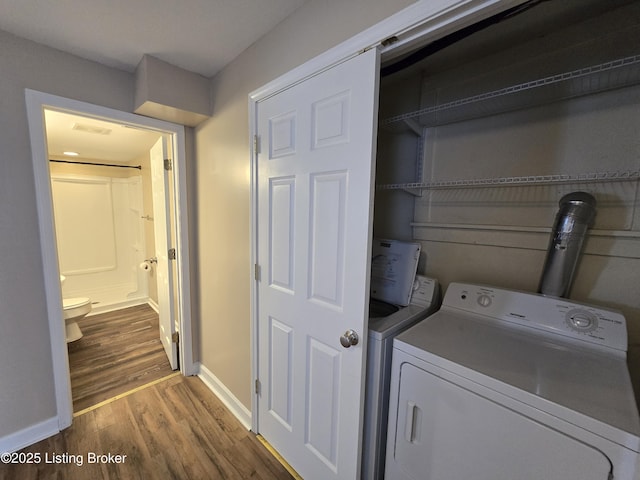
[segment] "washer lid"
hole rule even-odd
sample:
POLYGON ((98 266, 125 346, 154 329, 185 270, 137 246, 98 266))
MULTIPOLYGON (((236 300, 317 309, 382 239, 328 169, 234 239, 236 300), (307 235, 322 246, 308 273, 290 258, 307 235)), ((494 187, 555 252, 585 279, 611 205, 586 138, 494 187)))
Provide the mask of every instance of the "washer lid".
POLYGON ((382 340, 396 334, 428 316, 436 310, 436 305, 425 307, 412 304, 406 307, 400 308, 397 312, 385 317, 369 318, 368 329, 369 338, 377 340, 382 340))
POLYGON ((573 423, 635 451, 640 451, 640 420, 625 358, 564 340, 560 335, 553 339, 532 329, 515 328, 502 323, 489 321, 478 315, 463 313, 444 308, 396 337, 394 347, 429 363, 440 367, 573 423))
POLYGON ((411 298, 411 302, 408 306, 399 308, 393 305, 374 299, 370 299, 369 310, 369 320, 368 327, 369 337, 378 340, 390 337, 407 328, 411 325, 436 311, 439 306, 439 285, 437 280, 418 275, 416 277, 411 298))

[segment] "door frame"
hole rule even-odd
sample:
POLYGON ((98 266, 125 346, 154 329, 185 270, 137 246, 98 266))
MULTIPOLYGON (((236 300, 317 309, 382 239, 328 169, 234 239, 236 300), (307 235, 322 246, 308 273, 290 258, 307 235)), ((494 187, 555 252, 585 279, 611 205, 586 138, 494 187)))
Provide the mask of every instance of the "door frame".
POLYGON ((178 295, 180 370, 183 375, 193 375, 195 371, 192 344, 191 297, 188 238, 187 193, 185 131, 183 126, 105 107, 37 91, 26 89, 25 95, 34 174, 44 282, 50 338, 58 427, 61 431, 72 424, 73 412, 69 366, 64 326, 52 200, 44 114, 45 109, 55 110, 156 131, 171 136, 174 162, 172 171, 175 194, 177 273, 178 295))
POLYGON ((507 9, 526 2, 528 0, 420 0, 321 54, 250 93, 248 98, 249 118, 251 217, 250 231, 251 239, 251 329, 250 347, 252 355, 252 384, 251 427, 254 432, 259 433, 258 403, 259 399, 258 376, 259 369, 258 334, 258 274, 257 270, 258 246, 257 238, 258 232, 257 204, 258 200, 257 156, 260 146, 256 136, 258 132, 258 103, 307 79, 355 56, 360 52, 372 48, 380 48, 382 62, 409 52, 417 46, 442 37, 507 9), (385 41, 394 38, 392 42, 385 41))

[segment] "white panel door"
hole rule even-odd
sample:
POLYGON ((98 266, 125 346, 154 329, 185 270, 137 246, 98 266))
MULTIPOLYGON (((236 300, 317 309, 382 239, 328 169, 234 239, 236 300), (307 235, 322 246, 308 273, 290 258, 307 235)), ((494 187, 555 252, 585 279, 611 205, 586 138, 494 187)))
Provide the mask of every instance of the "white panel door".
POLYGON ((168 176, 168 172, 164 167, 167 149, 165 144, 166 140, 162 136, 150 150, 150 165, 152 185, 155 248, 157 261, 156 267, 158 296, 160 339, 167 355, 172 369, 178 369, 177 344, 172 341, 172 337, 176 330, 174 317, 173 274, 173 267, 170 263, 168 252, 171 247, 171 231, 169 189, 171 185, 168 176))
POLYGON ((377 113, 379 53, 373 49, 258 103, 257 113, 260 148, 257 164, 258 202, 257 255, 261 273, 258 283, 258 335, 260 392, 258 399, 258 430, 305 479, 356 479, 359 475, 359 447, 361 427, 371 239, 372 193, 377 113), (359 344, 344 348, 339 338, 350 328, 359 335, 359 344))

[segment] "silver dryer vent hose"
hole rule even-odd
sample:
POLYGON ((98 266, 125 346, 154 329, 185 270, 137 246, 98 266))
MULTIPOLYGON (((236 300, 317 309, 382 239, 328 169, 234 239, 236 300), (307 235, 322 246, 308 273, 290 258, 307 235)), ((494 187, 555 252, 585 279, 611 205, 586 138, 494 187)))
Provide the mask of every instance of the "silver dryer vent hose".
POLYGON ((559 203, 559 210, 556 216, 538 289, 539 293, 550 296, 563 297, 568 296, 587 232, 593 223, 596 212, 596 200, 591 194, 584 192, 572 192, 562 197, 559 203))

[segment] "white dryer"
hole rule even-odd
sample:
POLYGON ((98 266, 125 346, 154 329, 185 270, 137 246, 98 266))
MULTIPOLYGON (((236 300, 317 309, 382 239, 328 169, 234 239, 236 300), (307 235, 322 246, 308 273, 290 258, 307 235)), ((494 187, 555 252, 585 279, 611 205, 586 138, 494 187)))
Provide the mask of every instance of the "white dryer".
POLYGON ((388 414, 388 408, 393 340, 396 336, 437 310, 439 306, 440 292, 437 280, 415 274, 420 252, 420 244, 376 239, 373 245, 368 334, 364 424, 363 431, 362 480, 376 480, 384 478, 384 468, 388 414))
POLYGON ((447 290, 440 310, 397 337, 394 342, 386 467, 386 480, 515 480, 637 480, 640 476, 640 422, 626 361, 627 335, 625 318, 619 313, 558 298, 481 286, 452 283, 447 290))

